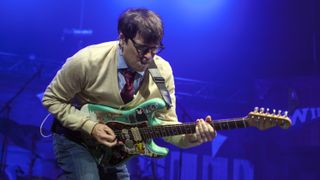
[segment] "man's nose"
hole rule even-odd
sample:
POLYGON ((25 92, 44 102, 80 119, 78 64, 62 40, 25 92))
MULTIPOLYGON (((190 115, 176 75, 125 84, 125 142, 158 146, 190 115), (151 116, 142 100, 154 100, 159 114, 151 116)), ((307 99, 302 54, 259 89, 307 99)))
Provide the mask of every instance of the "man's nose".
POLYGON ((149 61, 150 60, 152 60, 155 54, 151 52, 153 51, 149 50, 144 54, 144 58, 149 61))

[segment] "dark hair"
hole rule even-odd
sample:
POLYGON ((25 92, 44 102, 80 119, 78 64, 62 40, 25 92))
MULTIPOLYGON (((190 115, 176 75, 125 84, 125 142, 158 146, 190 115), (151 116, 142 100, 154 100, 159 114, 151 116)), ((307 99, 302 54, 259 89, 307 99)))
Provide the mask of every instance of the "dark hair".
POLYGON ((145 43, 155 43, 159 44, 161 43, 164 32, 163 31, 163 26, 162 21, 159 15, 150 10, 141 8, 137 8, 139 9, 129 9, 123 12, 120 16, 118 20, 118 32, 124 33, 123 34, 125 38, 125 42, 126 41, 135 37, 138 32, 142 37, 143 38, 145 43))

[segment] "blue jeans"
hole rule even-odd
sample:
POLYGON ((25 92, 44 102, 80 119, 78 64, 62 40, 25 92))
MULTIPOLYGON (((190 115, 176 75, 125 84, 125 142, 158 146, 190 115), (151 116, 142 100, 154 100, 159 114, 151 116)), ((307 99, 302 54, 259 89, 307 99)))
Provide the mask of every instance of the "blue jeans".
POLYGON ((63 175, 58 179, 85 180, 97 180, 101 179, 120 180, 128 180, 130 179, 128 171, 126 165, 122 165, 117 167, 104 168, 104 169, 100 168, 95 160, 86 148, 86 147, 67 138, 63 135, 53 133, 53 146, 58 165, 63 171, 63 175))

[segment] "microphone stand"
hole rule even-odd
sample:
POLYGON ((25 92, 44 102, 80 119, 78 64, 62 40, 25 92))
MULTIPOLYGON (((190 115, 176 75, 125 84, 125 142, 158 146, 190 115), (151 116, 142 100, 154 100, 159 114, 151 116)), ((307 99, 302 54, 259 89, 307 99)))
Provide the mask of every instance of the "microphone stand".
MULTIPOLYGON (((14 101, 26 88, 35 78, 41 74, 42 67, 40 67, 37 72, 33 74, 31 78, 25 83, 23 85, 14 96, 7 101, 0 110, 0 114, 4 114, 3 118, 0 119, 3 120, 10 120, 9 116, 10 118, 11 105, 14 101)), ((0 177, 4 176, 5 174, 6 161, 7 151, 8 139, 6 131, 8 131, 7 129, 4 134, 4 139, 2 145, 1 153, 0 170, 0 177)))

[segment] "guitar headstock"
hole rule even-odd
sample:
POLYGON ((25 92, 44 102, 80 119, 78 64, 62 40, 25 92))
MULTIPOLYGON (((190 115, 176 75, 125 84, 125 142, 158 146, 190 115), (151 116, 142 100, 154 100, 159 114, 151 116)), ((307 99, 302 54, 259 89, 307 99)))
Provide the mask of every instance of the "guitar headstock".
POLYGON ((275 126, 279 126, 284 129, 286 129, 290 127, 291 125, 291 121, 289 117, 288 118, 288 113, 286 110, 283 114, 281 110, 276 111, 276 110, 271 111, 273 112, 268 112, 270 111, 268 107, 267 109, 255 107, 254 111, 250 112, 247 117, 248 122, 250 126, 254 126, 261 130, 264 130, 275 126))

